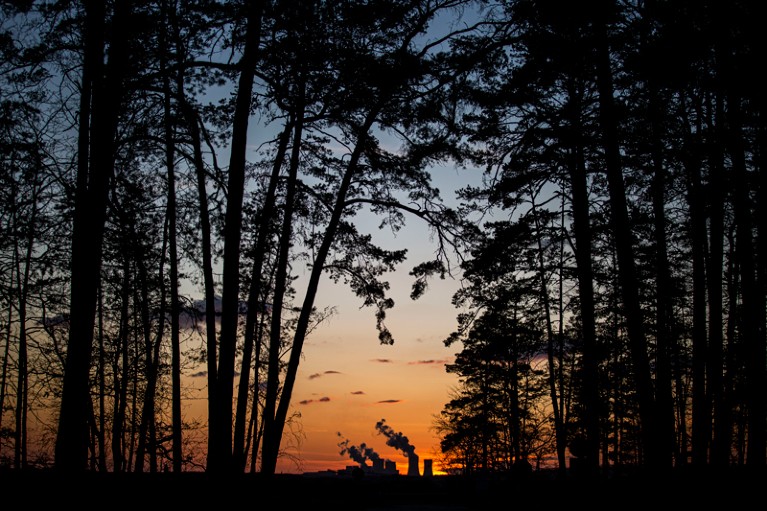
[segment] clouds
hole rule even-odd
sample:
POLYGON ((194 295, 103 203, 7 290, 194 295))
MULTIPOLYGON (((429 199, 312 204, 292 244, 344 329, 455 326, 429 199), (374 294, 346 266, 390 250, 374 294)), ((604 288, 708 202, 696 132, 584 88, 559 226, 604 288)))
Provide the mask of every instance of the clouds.
MULTIPOLYGON (((401 373, 391 376, 385 374, 381 375, 380 370, 366 369, 362 365, 364 373, 361 372, 365 386, 375 387, 375 391, 358 389, 346 391, 342 388, 338 388, 348 377, 357 377, 356 368, 352 373, 333 370, 328 370, 311 373, 306 378, 320 386, 315 388, 316 395, 322 393, 330 392, 333 397, 334 402, 365 406, 391 406, 403 404, 408 400, 395 396, 389 397, 385 395, 398 393, 397 386, 391 384, 394 382, 405 381, 408 377, 401 373), (328 385, 318 382, 322 377, 342 374, 346 378, 327 380, 328 385), (362 399, 358 401, 354 397, 362 398, 362 396, 370 396, 370 399, 362 399)), ((403 370, 407 367, 412 367, 407 371, 428 371, 437 370, 444 371, 445 365, 451 363, 450 359, 437 358, 409 360, 398 360, 390 358, 375 358, 367 360, 369 364, 391 366, 384 372, 403 370)), ((330 396, 319 399, 311 398, 297 402, 301 405, 309 405, 330 401, 330 396)), ((405 393, 409 394, 412 389, 408 389, 405 393)), ((414 374, 412 378, 419 378, 414 374)))
POLYGON ((421 360, 413 361, 406 363, 409 365, 432 365, 442 367, 451 362, 446 359, 429 359, 427 360, 421 360))
MULTIPOLYGON (((307 399, 299 401, 298 404, 304 406, 313 404, 318 403, 326 403, 331 401, 331 397, 325 396, 318 399, 307 399)), ((377 401, 373 404, 396 404, 404 402, 404 400, 398 399, 386 399, 377 401)), ((366 395, 365 392, 360 390, 349 393, 355 396, 359 396, 366 395)))
POLYGON ((314 373, 308 376, 308 379, 312 380, 315 379, 319 378, 325 375, 342 374, 341 372, 332 370, 327 370, 329 371, 325 371, 322 373, 314 373))
MULTIPOLYGON (((316 403, 324 403, 332 401, 330 397, 326 396, 318 399, 310 399, 302 400, 298 402, 301 405, 310 405, 316 403)), ((375 404, 396 404, 404 402, 404 400, 398 399, 388 399, 375 402, 375 404)), ((358 395, 364 395, 364 392, 354 392, 351 394, 358 395)))
POLYGON ((331 401, 330 397, 325 396, 316 400, 314 399, 301 400, 299 403, 301 405, 308 405, 316 403, 326 403, 331 401))
MULTIPOLYGON (((423 360, 408 361, 404 365, 435 366, 441 369, 447 364, 452 362, 448 359, 427 359, 423 360)), ((385 364, 398 364, 395 360, 384 358, 379 358, 373 359, 370 361, 374 363, 385 364)))

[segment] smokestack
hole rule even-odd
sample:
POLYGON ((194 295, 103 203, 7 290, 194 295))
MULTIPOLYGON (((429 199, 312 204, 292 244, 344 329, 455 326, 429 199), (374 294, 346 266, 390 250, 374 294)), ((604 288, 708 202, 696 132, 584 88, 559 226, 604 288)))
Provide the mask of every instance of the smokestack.
POLYGON ((419 457, 414 453, 408 454, 408 470, 407 475, 410 476, 416 476, 416 477, 420 476, 419 467, 419 457))
POLYGON ((433 476, 432 459, 424 459, 423 466, 424 464, 423 472, 424 477, 429 477, 433 476))
POLYGON ((420 476, 418 465, 419 458, 415 453, 415 447, 409 443, 408 438, 399 432, 395 432, 392 428, 385 424, 385 419, 382 419, 376 423, 376 428, 380 434, 386 435, 387 439, 386 444, 399 450, 408 457, 408 475, 420 476))

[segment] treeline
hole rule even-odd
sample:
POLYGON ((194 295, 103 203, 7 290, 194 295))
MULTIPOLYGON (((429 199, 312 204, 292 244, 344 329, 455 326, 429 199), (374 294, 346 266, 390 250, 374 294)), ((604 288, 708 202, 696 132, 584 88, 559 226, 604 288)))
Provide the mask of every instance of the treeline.
POLYGON ((0 6, 0 81, 2 345, 1 462, 17 468, 41 465, 67 471, 249 471, 273 474, 291 428, 291 398, 304 340, 332 311, 315 307, 322 277, 345 283, 374 313, 381 343, 395 342, 384 321, 392 302, 385 275, 406 261, 406 250, 389 250, 354 223, 360 214, 377 214, 382 227, 396 231, 408 221, 426 222, 434 236, 434 258, 412 266, 414 300, 427 292, 429 279, 454 272, 468 283, 456 297, 460 329, 445 342, 463 345, 453 366, 462 383, 438 420, 446 463, 465 472, 508 470, 518 461, 554 455, 563 472, 573 455, 586 474, 616 466, 764 465, 766 451, 763 116, 756 2, 570 2, 434 0, 308 1, 117 1, 5 2, 0 6), (460 206, 445 206, 432 176, 445 163, 484 170, 483 185, 462 190, 460 206), (184 422, 185 380, 192 367, 205 373, 208 422, 204 427, 184 422), (189 442, 199 432, 205 435, 201 454, 189 442))
MULTIPOLYGON (((765 219, 765 113, 757 62, 764 58, 753 2, 646 1, 632 2, 508 2, 494 11, 493 36, 499 43, 464 84, 468 115, 461 122, 470 145, 477 147, 476 162, 487 169, 485 184, 464 192, 472 211, 493 211, 493 218, 483 224, 462 272, 467 284, 454 298, 468 309, 459 316, 459 328, 445 343, 463 342, 457 361, 447 369, 461 376, 461 386, 436 420, 449 467, 462 472, 509 471, 525 460, 539 466, 554 461, 563 473, 568 466, 588 475, 641 466, 661 475, 676 467, 765 466, 765 219)), ((478 40, 466 40, 462 50, 470 50, 478 40)))

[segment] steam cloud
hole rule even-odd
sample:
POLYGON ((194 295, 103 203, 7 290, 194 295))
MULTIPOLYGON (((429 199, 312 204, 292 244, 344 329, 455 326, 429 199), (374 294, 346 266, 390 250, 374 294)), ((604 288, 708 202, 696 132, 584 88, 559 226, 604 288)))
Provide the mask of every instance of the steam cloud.
POLYGON ((408 438, 399 432, 395 432, 392 428, 385 423, 385 419, 382 419, 376 423, 376 428, 380 434, 386 435, 387 439, 386 444, 399 450, 409 456, 414 454, 415 448, 414 446, 410 444, 408 438))
MULTIPOLYGON (((363 466, 366 466, 366 460, 368 459, 375 462, 381 459, 379 455, 370 447, 363 443, 358 446, 350 445, 350 439, 345 439, 337 444, 341 448, 340 455, 348 455, 351 459, 363 466)), ((342 437, 341 433, 337 432, 338 437, 342 437)))

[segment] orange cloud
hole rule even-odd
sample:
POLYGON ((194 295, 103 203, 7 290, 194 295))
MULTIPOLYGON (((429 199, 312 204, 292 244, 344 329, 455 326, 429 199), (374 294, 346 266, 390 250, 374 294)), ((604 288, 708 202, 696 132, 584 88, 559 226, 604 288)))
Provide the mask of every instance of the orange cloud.
POLYGON ((317 402, 328 402, 332 399, 326 396, 319 399, 320 400, 315 400, 311 399, 299 401, 300 406, 301 405, 308 405, 317 402))
POLYGON ((308 379, 315 379, 320 377, 324 375, 333 374, 342 374, 341 372, 333 370, 329 370, 322 373, 314 373, 308 376, 308 379))
POLYGON ((449 361, 444 359, 442 360, 428 359, 430 360, 420 360, 416 361, 408 362, 408 365, 443 365, 449 363, 449 361))

